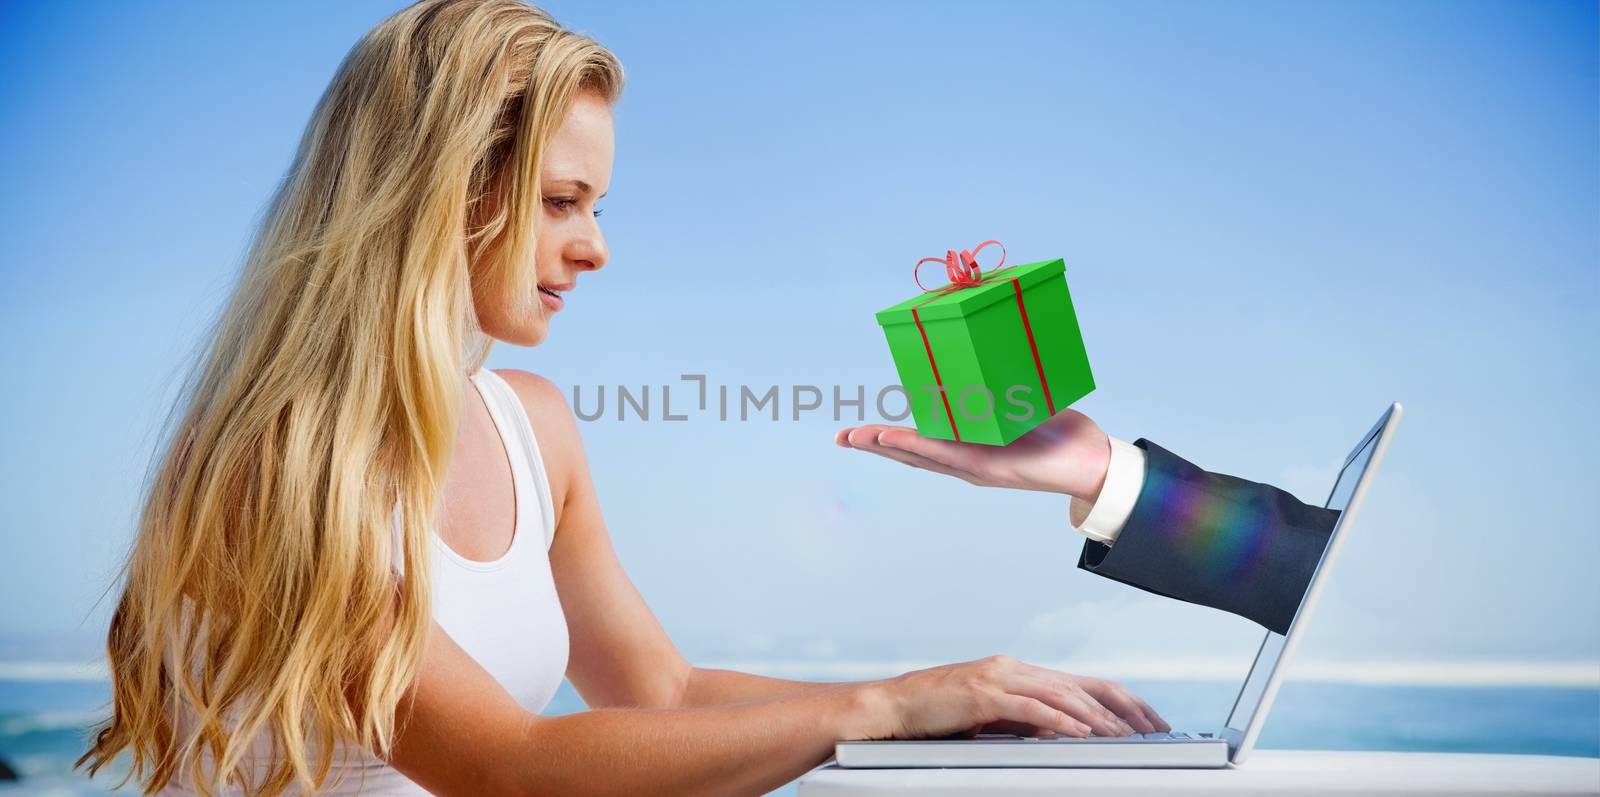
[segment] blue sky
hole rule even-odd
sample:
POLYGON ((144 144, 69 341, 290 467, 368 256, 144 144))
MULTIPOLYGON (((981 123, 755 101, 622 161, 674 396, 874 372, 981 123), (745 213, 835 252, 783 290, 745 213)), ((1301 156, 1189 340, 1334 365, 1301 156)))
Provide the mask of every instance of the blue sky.
MULTIPOLYGON (((617 114, 617 161, 603 220, 612 262, 573 293, 545 346, 497 348, 490 365, 541 372, 565 388, 676 383, 680 373, 705 373, 712 385, 885 385, 896 377, 873 313, 912 295, 915 260, 998 237, 1017 263, 1062 256, 1100 387, 1077 406, 1125 440, 1145 436, 1207 468, 1278 484, 1320 502, 1344 453, 1392 399, 1410 411, 1305 648, 1309 659, 1590 661, 1600 658, 1600 532, 1593 514, 1600 243, 1600 29, 1594 3, 1384 3, 624 4, 558 2, 545 7, 617 52, 630 80, 617 114)), ((4 329, 0 477, 0 637, 39 640, 97 635, 112 601, 95 606, 128 543, 146 461, 184 359, 231 286, 247 238, 338 60, 395 2, 327 4, 8 3, 0 7, 0 329, 4 329)), ((694 655, 723 659, 964 658, 999 652, 1062 660, 1239 658, 1258 634, 1245 620, 1156 598, 1080 571, 1064 498, 973 487, 830 446, 835 424, 825 410, 798 421, 590 422, 581 427, 622 562, 675 638, 694 655)))

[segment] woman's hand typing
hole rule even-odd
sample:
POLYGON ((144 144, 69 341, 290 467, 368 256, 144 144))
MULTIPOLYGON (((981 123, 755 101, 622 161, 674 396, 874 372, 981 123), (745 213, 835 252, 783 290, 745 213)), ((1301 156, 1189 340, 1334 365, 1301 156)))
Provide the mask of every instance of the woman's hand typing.
POLYGON ((1004 732, 1022 735, 1118 736, 1171 730, 1169 725, 1146 703, 1117 683, 1043 668, 1002 655, 910 672, 891 679, 864 683, 860 687, 873 695, 873 721, 864 726, 859 738, 930 738, 982 732, 1004 732))

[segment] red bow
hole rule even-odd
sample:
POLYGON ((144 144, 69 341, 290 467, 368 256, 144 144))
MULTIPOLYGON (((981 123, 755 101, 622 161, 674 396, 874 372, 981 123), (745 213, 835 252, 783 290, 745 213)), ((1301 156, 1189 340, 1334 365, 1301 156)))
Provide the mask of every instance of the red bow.
POLYGON ((944 258, 930 257, 919 260, 914 269, 914 279, 924 292, 943 292, 982 284, 980 280, 981 271, 976 260, 976 254, 990 244, 1000 246, 1002 254, 994 269, 1002 267, 1005 260, 1005 248, 998 240, 987 240, 971 250, 948 250, 944 258), (944 262, 950 284, 930 289, 921 284, 919 274, 920 266, 927 262, 944 262))

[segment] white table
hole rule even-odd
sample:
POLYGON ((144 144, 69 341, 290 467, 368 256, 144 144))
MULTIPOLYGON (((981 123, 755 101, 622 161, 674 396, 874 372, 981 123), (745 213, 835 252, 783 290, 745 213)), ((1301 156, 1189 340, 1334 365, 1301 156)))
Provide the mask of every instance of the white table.
POLYGON ((1257 750, 1240 767, 1214 770, 1061 769, 948 769, 848 770, 831 765, 808 772, 798 783, 799 797, 829 797, 895 794, 963 795, 1094 794, 1198 797, 1204 795, 1309 795, 1392 794, 1461 795, 1600 795, 1600 758, 1471 754, 1257 750))

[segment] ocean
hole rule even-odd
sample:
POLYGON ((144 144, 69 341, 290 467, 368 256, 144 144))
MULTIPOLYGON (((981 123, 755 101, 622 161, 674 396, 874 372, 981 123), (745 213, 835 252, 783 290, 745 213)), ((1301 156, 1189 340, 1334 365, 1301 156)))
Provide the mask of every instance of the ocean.
MULTIPOLYGON (((1261 736, 1260 746, 1271 748, 1536 754, 1600 757, 1600 689, 1583 687, 1468 686, 1407 686, 1291 681, 1285 684, 1261 736)), ((85 747, 85 728, 97 719, 108 696, 107 685, 101 680, 0 680, 0 757, 22 776, 20 782, 0 785, 0 795, 89 795, 106 793, 116 778, 103 774, 93 782, 72 772, 72 763, 85 747)), ((1178 730, 1216 730, 1227 713, 1238 687, 1237 681, 1127 681, 1127 685, 1153 706, 1178 730)), ((583 710, 584 704, 566 683, 544 713, 558 715, 583 710)), ((792 784, 776 794, 793 794, 792 784)))

